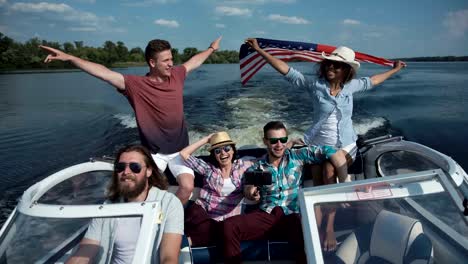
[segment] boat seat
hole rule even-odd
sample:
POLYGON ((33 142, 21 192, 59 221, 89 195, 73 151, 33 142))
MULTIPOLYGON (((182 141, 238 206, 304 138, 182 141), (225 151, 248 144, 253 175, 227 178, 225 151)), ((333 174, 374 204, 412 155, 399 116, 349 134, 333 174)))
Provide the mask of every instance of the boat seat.
POLYGON ((424 234, 422 225, 418 220, 388 211, 382 210, 377 216, 374 224, 361 227, 347 237, 342 243, 336 253, 338 263, 352 264, 371 263, 415 264, 424 263, 432 263, 433 259, 433 251, 432 244, 428 237, 424 234))

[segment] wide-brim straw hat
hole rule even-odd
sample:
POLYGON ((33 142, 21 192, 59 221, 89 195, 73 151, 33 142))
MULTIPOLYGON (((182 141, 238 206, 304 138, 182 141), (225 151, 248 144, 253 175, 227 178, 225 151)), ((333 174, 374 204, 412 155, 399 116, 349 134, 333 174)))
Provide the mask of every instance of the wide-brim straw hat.
POLYGON ((326 55, 326 53, 322 51, 322 56, 324 59, 342 62, 347 64, 349 65, 356 71, 360 68, 360 63, 355 60, 355 52, 351 49, 347 47, 343 46, 340 46, 335 49, 330 55, 326 55))
POLYGON ((227 145, 233 145, 237 144, 233 141, 231 139, 227 132, 218 132, 214 134, 213 134, 210 139, 209 142, 210 146, 208 150, 209 151, 214 150, 212 149, 216 148, 227 145))

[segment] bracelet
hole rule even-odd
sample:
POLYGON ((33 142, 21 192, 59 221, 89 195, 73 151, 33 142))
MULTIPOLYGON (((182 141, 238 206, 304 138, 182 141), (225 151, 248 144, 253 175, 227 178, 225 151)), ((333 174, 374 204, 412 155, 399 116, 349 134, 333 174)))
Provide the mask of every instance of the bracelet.
POLYGON ((210 49, 210 48, 214 50, 212 51, 216 51, 215 48, 214 48, 211 46, 210 45, 208 49, 210 49))

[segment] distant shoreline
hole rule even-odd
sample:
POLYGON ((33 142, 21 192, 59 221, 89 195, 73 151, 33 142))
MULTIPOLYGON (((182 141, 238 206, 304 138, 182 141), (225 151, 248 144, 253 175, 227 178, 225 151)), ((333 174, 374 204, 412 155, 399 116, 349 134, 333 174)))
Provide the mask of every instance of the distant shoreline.
POLYGON ((401 58, 391 59, 394 60, 400 60, 408 62, 451 62, 464 61, 468 61, 468 56, 437 56, 433 57, 415 57, 405 58, 401 58))
MULTIPOLYGON (((28 74, 51 73, 74 72, 81 72, 81 70, 76 68, 31 68, 27 69, 24 68, 20 69, 16 69, 0 70, 0 74, 28 74)), ((458 57, 450 56, 445 57, 425 57, 403 58, 396 58, 390 60, 401 60, 407 62, 468 62, 468 56, 458 57)), ((146 66, 146 63, 124 62, 119 62, 109 68, 117 69, 115 68, 123 68, 142 67, 146 66)), ((236 64, 235 62, 230 64, 236 64)))

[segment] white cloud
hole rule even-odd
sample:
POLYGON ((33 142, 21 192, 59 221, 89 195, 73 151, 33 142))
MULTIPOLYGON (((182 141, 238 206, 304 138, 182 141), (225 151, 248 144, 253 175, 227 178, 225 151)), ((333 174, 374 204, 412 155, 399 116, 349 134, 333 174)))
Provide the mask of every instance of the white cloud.
POLYGON ((296 0, 272 0, 272 2, 276 2, 280 3, 289 4, 296 3, 296 0))
POLYGON ((311 23, 307 20, 303 18, 294 16, 291 17, 279 15, 280 14, 270 14, 267 19, 272 21, 289 24, 309 24, 311 23))
POLYGON ((226 27, 225 24, 221 24, 217 23, 219 24, 215 24, 215 27, 218 28, 225 28, 226 27))
POLYGON ((448 13, 446 18, 443 23, 448 29, 451 34, 457 37, 460 37, 465 35, 465 34, 468 30, 468 9, 464 9, 466 10, 461 10, 454 12, 450 12, 448 13))
POLYGON ((86 3, 95 4, 96 0, 74 0, 79 2, 86 3))
POLYGON ((171 28, 177 28, 179 27, 179 23, 177 21, 173 20, 158 19, 153 22, 158 25, 165 26, 171 28))
POLYGON ((296 2, 296 0, 228 0, 223 2, 225 3, 223 4, 227 4, 231 5, 236 4, 234 5, 245 4, 260 5, 272 3, 273 2, 287 4, 291 4, 296 2))
POLYGON ((125 6, 136 7, 145 7, 157 4, 165 4, 174 3, 178 1, 176 0, 146 0, 142 1, 132 1, 121 4, 125 6))
POLYGON ((257 31, 254 31, 253 34, 256 35, 264 35, 268 34, 264 31, 259 31, 261 30, 257 31))
POLYGON ((78 10, 66 4, 59 4, 43 2, 37 3, 31 3, 19 2, 10 6, 10 11, 15 12, 29 14, 34 13, 36 18, 43 18, 50 20, 58 25, 62 25, 65 29, 73 31, 86 31, 90 32, 95 31, 118 32, 126 31, 115 27, 113 24, 116 21, 114 17, 110 16, 104 17, 99 17, 93 13, 78 10))
POLYGON ((72 27, 68 28, 69 31, 86 32, 93 32, 97 31, 97 28, 93 27, 72 27))
POLYGON ((69 12, 73 10, 74 9, 65 4, 58 4, 42 2, 38 3, 27 3, 19 2, 21 3, 16 3, 11 6, 10 8, 15 11, 26 12, 42 13, 43 12, 53 12, 60 13, 69 12))
POLYGON ((231 16, 251 16, 252 12, 250 9, 246 8, 242 8, 223 6, 217 6, 216 8, 216 12, 218 15, 231 16))
POLYGON ((6 4, 8 2, 5 0, 0 0, 0 6, 2 6, 6 4))
POLYGON ((360 25, 361 23, 361 22, 356 20, 350 19, 345 19, 344 21, 343 19, 343 24, 346 25, 360 25))

